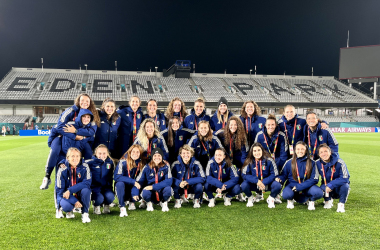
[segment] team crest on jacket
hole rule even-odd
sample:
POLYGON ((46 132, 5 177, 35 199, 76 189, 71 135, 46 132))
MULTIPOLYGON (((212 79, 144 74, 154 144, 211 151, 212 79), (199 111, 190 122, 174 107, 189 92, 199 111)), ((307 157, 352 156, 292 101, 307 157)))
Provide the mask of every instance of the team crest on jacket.
POLYGON ((81 178, 81 173, 78 173, 77 177, 80 178, 81 178))
POLYGON ((226 172, 224 168, 223 170, 223 174, 226 174, 226 172))
POLYGON ((163 120, 162 123, 162 125, 165 125, 165 120, 163 120))
POLYGON ((107 167, 106 165, 107 169, 109 169, 111 168, 111 164, 107 163, 107 167))
POLYGON ((158 120, 157 119, 156 123, 159 127, 160 124, 160 121, 158 120))
POLYGON ((116 125, 116 121, 111 124, 116 125))
POLYGON ((263 170, 266 170, 266 166, 264 164, 262 167, 263 170))
POLYGON ((179 140, 182 141, 183 140, 183 136, 179 136, 179 140))
POLYGON ((163 177, 164 176, 164 172, 162 171, 161 170, 160 176, 163 177))
POLYGON ((259 123, 258 125, 261 130, 262 127, 262 123, 259 123))
POLYGON ((301 126, 299 125, 296 126, 298 131, 299 130, 301 129, 301 126))
POLYGON ((212 145, 210 143, 209 148, 212 149, 212 145))
POLYGON ((139 114, 137 114, 137 119, 140 119, 141 117, 141 115, 139 114))
POLYGON ((157 144, 155 142, 153 145, 153 148, 156 148, 157 146, 157 144))
POLYGON ((319 138, 320 141, 324 140, 323 139, 322 135, 320 135, 319 138))

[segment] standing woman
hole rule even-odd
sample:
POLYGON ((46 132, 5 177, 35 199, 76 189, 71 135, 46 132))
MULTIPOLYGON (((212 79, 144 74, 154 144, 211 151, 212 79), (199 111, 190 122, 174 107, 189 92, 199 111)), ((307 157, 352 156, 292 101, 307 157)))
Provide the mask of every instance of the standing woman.
POLYGON ((175 208, 180 208, 182 202, 181 195, 185 195, 183 200, 188 200, 188 194, 194 194, 194 208, 200 208, 200 201, 206 176, 201 165, 194 157, 194 150, 190 146, 185 144, 184 146, 180 148, 179 154, 177 159, 172 165, 172 169, 173 183, 172 185, 174 193, 175 203, 175 208))
POLYGON ((265 118, 260 116, 261 114, 261 110, 259 106, 253 101, 246 101, 243 105, 241 109, 241 112, 240 119, 244 125, 245 130, 247 135, 247 138, 249 146, 253 144, 256 137, 256 134, 260 132, 264 126, 266 120, 265 118))
POLYGON ((231 162, 226 152, 223 148, 218 148, 215 152, 215 156, 208 162, 206 170, 206 176, 205 191, 208 197, 209 201, 208 207, 215 207, 215 199, 213 193, 215 192, 219 194, 226 193, 224 200, 224 206, 231 206, 231 197, 232 197, 241 193, 240 185, 238 184, 239 180, 239 176, 236 168, 231 162))
POLYGON ((96 132, 95 139, 93 145, 93 149, 97 148, 101 144, 106 146, 110 152, 111 156, 114 156, 116 148, 115 146, 118 133, 118 129, 121 123, 121 119, 119 115, 116 111, 116 105, 115 101, 110 98, 106 98, 103 102, 101 107, 98 111, 99 116, 101 121, 101 123, 96 132))
POLYGON ((144 118, 142 110, 140 106, 142 102, 138 96, 132 96, 129 102, 129 106, 121 105, 117 111, 121 118, 121 123, 119 129, 119 133, 116 144, 118 149, 115 158, 120 158, 129 148, 133 143, 137 135, 137 133, 144 118))
POLYGON ((213 131, 217 131, 226 127, 227 122, 234 114, 229 110, 228 109, 228 102, 226 98, 225 97, 221 97, 218 103, 218 108, 217 110, 211 118, 210 123, 210 125, 213 131))
POLYGON ((16 127, 17 126, 13 125, 13 137, 16 133, 16 127))
POLYGON ((296 145, 295 149, 295 153, 292 158, 285 163, 281 176, 277 177, 276 181, 283 183, 288 180, 287 186, 283 190, 283 198, 287 200, 287 209, 294 209, 294 203, 293 199, 299 203, 304 203, 308 201, 308 210, 315 210, 314 202, 319 199, 322 198, 323 194, 322 190, 316 185, 319 180, 319 173, 316 167, 315 163, 310 157, 309 151, 305 142, 299 141, 296 145))
POLYGON ((2 132, 3 136, 7 136, 5 135, 6 131, 6 127, 4 125, 2 128, 2 132))
POLYGON ((175 116, 179 117, 182 124, 187 114, 186 107, 184 103, 179 97, 176 97, 172 99, 168 105, 168 106, 165 113, 166 118, 169 120, 175 116))
POLYGON ((318 151, 320 159, 317 160, 316 163, 319 173, 322 177, 322 183, 320 187, 324 193, 324 198, 325 202, 324 209, 331 209, 333 205, 333 201, 332 198, 339 199, 338 207, 337 212, 345 213, 345 204, 347 200, 350 188, 349 184, 351 184, 349 180, 350 176, 347 167, 345 163, 338 155, 333 153, 330 147, 326 144, 322 144, 318 147, 318 151))
POLYGON ((248 198, 247 207, 252 207, 255 201, 255 197, 252 195, 252 191, 255 191, 258 196, 257 202, 261 200, 263 195, 262 193, 266 191, 270 191, 271 193, 267 199, 268 207, 271 208, 275 208, 274 204, 276 196, 280 193, 282 188, 281 184, 274 180, 277 175, 278 177, 278 170, 276 164, 267 151, 263 147, 260 143, 254 143, 251 148, 245 163, 242 171, 242 175, 244 180, 241 186, 242 191, 245 193, 248 198))
POLYGON ((63 218, 63 214, 62 211, 66 212, 66 218, 75 218, 73 211, 74 208, 82 208, 82 222, 87 223, 91 222, 88 212, 89 212, 91 191, 91 174, 90 169, 87 163, 82 163, 81 152, 75 148, 70 148, 67 152, 66 160, 61 161, 59 164, 59 168, 57 174, 55 189, 56 197, 56 218, 63 218))
POLYGON ((188 140, 192 137, 195 132, 194 130, 186 129, 188 128, 183 128, 179 117, 175 116, 170 119, 168 124, 168 128, 160 132, 166 142, 166 143, 168 147, 169 155, 169 163, 171 164, 175 161, 176 161, 179 153, 179 149, 188 142, 188 140))
MULTIPOLYGON (((62 160, 65 156, 61 154, 62 144, 62 135, 66 132, 75 134, 76 140, 80 140, 84 137, 92 137, 95 135, 95 131, 92 126, 89 130, 81 130, 76 131, 75 127, 67 124, 70 121, 75 121, 75 120, 81 109, 88 109, 93 115, 93 122, 98 126, 100 126, 100 119, 95 105, 93 101, 88 94, 79 94, 75 100, 73 106, 65 110, 60 116, 57 125, 53 128, 55 129, 55 133, 52 132, 48 139, 49 145, 51 148, 47 161, 45 168, 45 176, 40 187, 41 190, 48 189, 51 182, 50 177, 53 170, 56 166, 58 162, 62 160)), ((92 152, 90 145, 85 148, 86 153, 85 158, 90 159, 92 152)))
POLYGON ((205 106, 205 102, 202 98, 198 98, 195 102, 194 104, 194 108, 191 110, 191 114, 189 115, 185 118, 183 126, 186 128, 188 128, 194 130, 198 130, 199 123, 202 121, 205 121, 210 122, 210 118, 207 114, 206 116, 205 106))
POLYGON ((285 162, 288 158, 288 146, 286 136, 283 132, 280 131, 277 123, 276 118, 273 114, 270 114, 266 120, 265 127, 256 135, 255 142, 259 142, 263 146, 264 150, 268 151, 270 155, 275 161, 280 173, 285 162))
POLYGON ((114 175, 115 184, 117 197, 118 197, 120 209, 120 217, 124 217, 128 216, 127 211, 126 213, 125 203, 129 201, 129 210, 136 210, 135 203, 139 200, 139 196, 142 190, 140 186, 144 186, 144 183, 140 183, 136 181, 137 177, 141 172, 145 164, 145 160, 143 157, 143 148, 139 145, 136 144, 131 146, 119 163, 115 170, 114 175))
POLYGON ((156 100, 154 99, 150 99, 147 103, 145 118, 146 119, 148 119, 149 118, 154 120, 160 132, 166 129, 166 122, 165 115, 158 110, 157 111, 158 105, 158 104, 156 100))
POLYGON ((100 207, 103 203, 104 206, 103 211, 104 215, 110 213, 110 204, 114 201, 115 197, 113 190, 113 179, 114 163, 110 157, 108 148, 105 145, 101 144, 95 148, 94 155, 91 160, 86 161, 90 169, 92 177, 91 188, 91 199, 93 202, 94 214, 101 215, 100 207))
POLYGON ((148 186, 145 187, 142 192, 142 197, 146 203, 147 207, 147 211, 154 211, 152 200, 155 203, 161 203, 162 211, 167 213, 169 210, 168 205, 168 201, 171 196, 172 191, 171 187, 172 183, 172 177, 170 169, 170 166, 166 164, 163 160, 164 154, 160 148, 155 148, 152 153, 153 157, 151 162, 145 166, 140 174, 137 179, 140 182, 146 182, 148 186))
POLYGON ((205 121, 201 121, 199 124, 197 133, 193 135, 188 143, 189 146, 193 148, 195 152, 194 156, 201 164, 204 170, 206 168, 207 164, 211 159, 214 155, 216 150, 219 148, 223 148, 222 144, 218 138, 218 137, 213 135, 209 122, 205 121))
POLYGON ((153 119, 148 118, 143 121, 141 125, 136 138, 133 144, 137 144, 141 146, 143 148, 144 152, 144 158, 145 156, 147 158, 147 162, 150 162, 152 154, 152 150, 156 148, 161 148, 161 149, 164 153, 164 159, 166 162, 169 158, 169 152, 166 143, 164 139, 158 130, 158 128, 156 124, 153 119))

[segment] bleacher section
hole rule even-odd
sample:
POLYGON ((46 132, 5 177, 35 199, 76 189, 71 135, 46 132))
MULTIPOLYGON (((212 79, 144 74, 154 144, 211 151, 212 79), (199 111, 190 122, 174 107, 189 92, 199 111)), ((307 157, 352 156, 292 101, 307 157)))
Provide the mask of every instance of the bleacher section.
POLYGON ((189 79, 183 78, 165 77, 161 77, 163 78, 160 78, 161 83, 167 88, 166 95, 169 100, 171 100, 176 97, 180 97, 183 101, 188 102, 192 102, 200 96, 195 92, 193 88, 189 79))
POLYGON ((48 83, 43 90, 40 95, 38 99, 41 100, 74 100, 81 92, 80 88, 77 88, 77 84, 82 82, 83 74, 63 73, 52 73, 49 78, 48 83))
POLYGON ((0 123, 23 123, 27 120, 29 116, 27 115, 3 115, 1 116, 0 117, 0 123))
POLYGON ((87 89, 86 93, 88 93, 94 100, 98 100, 101 101, 108 97, 109 97, 116 101, 121 101, 122 99, 120 87, 120 78, 124 76, 114 75, 106 75, 94 74, 90 74, 88 79, 88 83, 90 83, 91 87, 87 89))
POLYGON ((277 99, 281 102, 287 103, 298 102, 310 102, 300 94, 302 93, 300 92, 298 93, 296 89, 289 88, 281 79, 269 78, 255 78, 254 80, 261 86, 269 90, 270 93, 277 99))
POLYGON ((197 87, 201 87, 203 96, 205 97, 206 101, 211 102, 215 102, 219 101, 220 97, 224 96, 229 102, 238 102, 240 101, 234 94, 227 91, 225 87, 225 85, 222 79, 218 78, 193 77, 192 79, 197 87))
POLYGON ((319 116, 320 119, 324 121, 331 122, 351 122, 351 119, 349 117, 345 116, 319 116))
POLYGON ((352 119, 357 122, 379 122, 379 120, 374 116, 352 116, 352 119))
POLYGON ((154 99, 158 101, 162 101, 162 97, 158 89, 156 78, 153 76, 143 76, 137 75, 133 76, 129 75, 121 76, 121 77, 125 77, 126 85, 127 99, 128 97, 128 101, 132 95, 136 95, 139 96, 142 101, 147 101, 150 99, 154 99))
POLYGON ((237 90, 236 94, 243 99, 243 101, 255 100, 257 102, 275 102, 278 101, 268 94, 270 93, 265 93, 264 89, 253 82, 252 80, 244 78, 223 78, 227 83, 228 85, 237 90))
POLYGON ((41 82, 45 74, 46 73, 40 72, 10 72, 0 85, 0 99, 32 99, 34 94, 37 89, 37 83, 41 82))
POLYGON ((45 123, 57 123, 58 121, 59 115, 51 115, 45 114, 43 119, 42 122, 45 123))

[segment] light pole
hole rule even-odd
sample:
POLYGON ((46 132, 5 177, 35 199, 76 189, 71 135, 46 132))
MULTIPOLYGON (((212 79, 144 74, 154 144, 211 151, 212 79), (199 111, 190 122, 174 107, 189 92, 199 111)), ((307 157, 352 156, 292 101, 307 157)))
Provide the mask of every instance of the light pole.
POLYGON ((155 67, 155 71, 156 71, 155 76, 157 79, 157 71, 158 67, 156 65, 155 67))
POLYGON ((80 74, 81 72, 81 64, 79 64, 80 74))
POLYGON ((255 66, 255 77, 256 79, 256 74, 257 68, 255 64, 255 66))
POLYGON ((115 61, 115 69, 117 75, 117 61, 115 61))
POLYGON ((86 72, 87 70, 88 65, 86 64, 83 65, 86 67, 86 72))
POLYGON ((195 77, 195 64, 193 64, 193 77, 195 77))
POLYGON ((43 70, 43 58, 41 58, 42 72, 43 70))
POLYGON ((150 71, 150 76, 151 74, 151 67, 149 67, 150 71))
POLYGON ((251 78, 252 68, 251 70, 250 68, 250 80, 251 78))

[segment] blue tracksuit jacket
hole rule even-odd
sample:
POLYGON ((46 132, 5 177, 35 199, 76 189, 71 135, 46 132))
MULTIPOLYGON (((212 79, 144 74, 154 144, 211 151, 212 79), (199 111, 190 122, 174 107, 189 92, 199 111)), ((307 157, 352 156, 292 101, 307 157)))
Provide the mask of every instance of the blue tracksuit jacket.
POLYGON ((113 179, 114 163, 109 157, 104 161, 93 156, 92 159, 87 160, 86 162, 88 165, 90 169, 92 177, 91 188, 92 191, 99 192, 102 190, 108 190, 112 191, 113 189, 113 179))
POLYGON ((174 145, 171 147, 168 146, 168 129, 161 131, 161 134, 165 141, 169 151, 169 163, 171 164, 176 160, 179 153, 179 149, 185 144, 186 144, 196 131, 191 129, 183 128, 182 126, 175 132, 174 137, 174 145))
MULTIPOLYGON (((147 183, 142 182, 138 183, 142 186, 140 190, 138 189, 134 186, 137 178, 142 171, 139 170, 139 167, 131 168, 128 166, 127 168, 127 161, 123 159, 124 160, 120 160, 114 172, 114 179, 116 183, 119 182, 123 182, 128 185, 133 186, 132 189, 132 196, 137 196, 139 195, 139 191, 142 190, 143 187, 147 185, 147 183)), ((141 160, 139 159, 135 161, 136 165, 137 166, 138 166, 141 160)))
POLYGON ((218 138, 217 136, 213 135, 211 141, 207 141, 205 142, 200 140, 198 136, 198 132, 196 132, 191 138, 189 142, 188 143, 189 146, 193 148, 195 152, 194 157, 201 163, 203 167, 205 167, 208 161, 214 156, 216 149, 221 148, 223 148, 222 144, 218 138))
POLYGON ((160 131, 161 131, 165 130, 167 126, 166 121, 165 115, 162 113, 158 111, 157 112, 157 113, 155 117, 150 117, 149 114, 145 114, 144 116, 146 120, 147 119, 149 118, 154 120, 159 130, 160 131))
POLYGON ((327 185, 330 189, 338 188, 344 184, 349 182, 350 175, 348 171, 347 167, 344 161, 338 157, 338 155, 333 153, 330 158, 330 162, 326 163, 323 160, 319 159, 316 161, 316 165, 318 169, 320 175, 322 179, 322 184, 325 184, 323 177, 323 173, 321 164, 323 164, 327 185), (335 171, 334 169, 333 177, 331 178, 333 167, 334 166, 335 171))
POLYGON ((118 130, 121 123, 121 119, 120 117, 114 122, 112 122, 112 118, 108 121, 108 116, 105 112, 98 110, 99 115, 101 123, 101 126, 97 128, 96 134, 95 136, 95 140, 92 148, 95 149, 98 145, 103 144, 111 151, 113 152, 115 149, 116 140, 118 135, 118 130))
POLYGON ((186 128, 194 130, 197 130, 197 127, 200 121, 204 120, 210 122, 210 118, 207 114, 206 116, 206 112, 204 109, 203 112, 198 116, 196 116, 194 109, 195 108, 193 108, 190 115, 186 116, 183 123, 183 127, 186 128))
POLYGON ((285 116, 283 116, 278 120, 278 124, 280 128, 280 131, 287 135, 288 142, 289 146, 291 143, 291 145, 295 146, 298 141, 303 141, 304 135, 304 128, 306 124, 306 120, 305 117, 299 116, 297 113, 294 118, 288 121, 285 116), (295 130, 294 143, 292 145, 293 138, 294 127, 296 127, 295 130))
MULTIPOLYGON (((217 131, 223 128, 223 124, 219 121, 217 115, 217 110, 211 118, 210 121, 210 125, 213 131, 217 131)), ((228 119, 232 116, 234 115, 229 109, 228 119)), ((222 120, 224 120, 224 115, 221 115, 222 120)), ((226 127, 226 124, 225 125, 226 127)))
POLYGON ((251 118, 249 117, 245 118, 241 116, 239 116, 240 119, 244 125, 244 128, 247 134, 247 138, 249 146, 250 146, 253 144, 256 137, 256 134, 260 132, 265 125, 266 121, 266 118, 259 116, 255 115, 251 118))
POLYGON ((138 176, 136 180, 142 186, 145 182, 146 184, 145 186, 153 185, 153 191, 158 191, 164 188, 164 187, 171 186, 172 184, 172 177, 169 165, 165 165, 157 170, 156 168, 156 173, 154 169, 150 168, 148 164, 144 166, 144 167, 138 176), (157 173, 158 178, 158 183, 155 183, 155 177, 157 173))
MULTIPOLYGON (((265 185, 270 185, 275 179, 275 177, 279 175, 278 169, 276 164, 272 158, 269 158, 265 159, 265 158, 261 160, 262 177, 263 175, 262 183, 265 185)), ((256 161, 254 162, 249 164, 244 167, 242 171, 242 176, 244 180, 250 183, 252 183, 257 184, 259 180, 261 180, 260 162, 257 162, 257 170, 256 167, 256 161)))
POLYGON ((238 184, 239 180, 239 176, 236 168, 233 164, 231 167, 227 167, 225 161, 223 161, 221 165, 222 169, 222 176, 221 180, 218 180, 219 169, 219 165, 218 164, 213 157, 208 163, 206 169, 206 182, 209 184, 218 188, 222 188, 224 184, 225 186, 226 184, 226 189, 232 188, 234 186, 238 184))
POLYGON ((182 181, 186 181, 191 185, 197 184, 199 183, 203 184, 205 182, 206 178, 205 174, 201 165, 194 157, 192 157, 188 165, 184 164, 182 159, 179 155, 176 161, 172 164, 172 169, 173 187, 179 187, 179 186, 182 181))
MULTIPOLYGON (((163 151, 164 155, 164 160, 168 161, 169 157, 169 152, 166 143, 164 139, 160 134, 158 138, 155 134, 149 141, 149 144, 151 148, 151 152, 152 152, 154 148, 158 147, 163 151)), ((151 157, 146 150, 143 155, 147 157, 147 162, 149 162, 151 158, 151 157)), ((138 137, 137 136, 133 144, 137 144, 141 146, 141 143, 138 137)))

